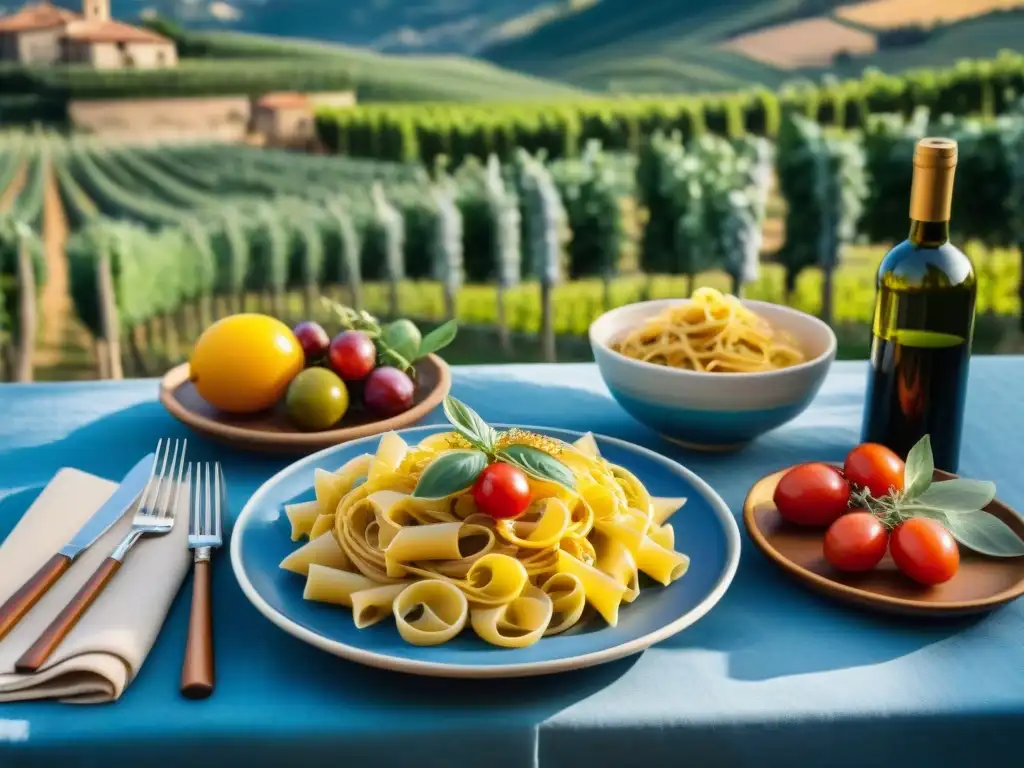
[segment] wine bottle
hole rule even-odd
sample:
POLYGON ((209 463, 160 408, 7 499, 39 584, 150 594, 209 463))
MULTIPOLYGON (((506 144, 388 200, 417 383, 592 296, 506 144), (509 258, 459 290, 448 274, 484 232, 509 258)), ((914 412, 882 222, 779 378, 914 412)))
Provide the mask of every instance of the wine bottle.
POLYGON ((957 142, 943 138, 924 138, 915 147, 910 204, 910 231, 907 239, 893 248, 882 260, 877 276, 869 373, 861 440, 884 444, 905 459, 911 447, 927 434, 930 438, 936 467, 955 474, 958 467, 976 303, 976 275, 969 257, 948 241, 957 153, 957 142))

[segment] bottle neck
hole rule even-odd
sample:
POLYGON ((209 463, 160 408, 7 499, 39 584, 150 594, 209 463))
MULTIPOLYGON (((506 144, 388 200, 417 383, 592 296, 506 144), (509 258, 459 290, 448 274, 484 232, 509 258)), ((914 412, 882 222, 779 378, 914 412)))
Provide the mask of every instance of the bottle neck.
POLYGON ((949 221, 923 221, 912 219, 908 239, 911 244, 917 247, 937 247, 949 242, 949 221))

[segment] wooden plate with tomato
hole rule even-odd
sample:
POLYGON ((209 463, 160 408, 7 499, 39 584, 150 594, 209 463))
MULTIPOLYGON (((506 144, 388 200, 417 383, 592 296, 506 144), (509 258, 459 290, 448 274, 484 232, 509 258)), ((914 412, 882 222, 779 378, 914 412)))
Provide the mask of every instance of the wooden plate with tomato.
POLYGON ((189 378, 189 364, 179 365, 166 373, 160 383, 159 400, 175 418, 214 441, 245 450, 265 453, 306 454, 356 439, 414 425, 443 401, 451 386, 451 372, 447 364, 434 354, 416 362, 416 388, 412 407, 390 418, 382 419, 364 410, 350 409, 335 428, 317 432, 301 431, 290 422, 281 402, 269 410, 250 415, 240 415, 221 412, 201 398, 189 378))
MULTIPOLYGON (((951 616, 985 612, 1024 595, 1024 518, 994 497, 993 485, 969 480, 955 488, 943 482, 962 478, 931 467, 930 447, 923 463, 908 456, 907 467, 884 461, 884 451, 874 451, 867 469, 837 464, 813 463, 786 468, 762 478, 750 490, 743 505, 743 522, 753 542, 770 560, 811 589, 843 602, 888 613, 916 616, 951 616), (969 510, 972 492, 979 502, 991 499, 977 510, 969 510), (949 490, 966 493, 954 499, 949 490)), ((855 451, 864 459, 863 445, 855 451)))
POLYGON ((303 322, 293 329, 272 317, 246 312, 221 319, 205 330, 192 351, 189 362, 169 370, 161 380, 159 400, 175 418, 213 440, 246 450, 273 453, 307 453, 415 424, 444 400, 451 387, 451 369, 435 352, 450 343, 457 330, 453 320, 423 336, 411 321, 403 319, 384 325, 366 313, 333 304, 341 320, 333 338, 318 322, 303 322))

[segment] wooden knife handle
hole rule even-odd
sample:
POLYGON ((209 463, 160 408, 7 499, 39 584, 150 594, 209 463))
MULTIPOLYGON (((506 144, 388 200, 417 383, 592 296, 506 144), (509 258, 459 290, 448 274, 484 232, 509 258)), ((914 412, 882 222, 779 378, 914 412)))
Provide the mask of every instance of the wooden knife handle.
POLYGON ((0 639, 6 636, 72 564, 71 558, 65 555, 55 554, 0 607, 0 639))
POLYGON ((192 598, 187 641, 181 679, 181 694, 190 699, 199 699, 208 697, 214 689, 214 668, 212 618, 211 579, 211 563, 207 560, 195 562, 192 598))
POLYGON ((15 662, 15 671, 22 673, 34 673, 40 668, 78 622, 121 566, 121 561, 111 558, 107 558, 28 650, 15 662))

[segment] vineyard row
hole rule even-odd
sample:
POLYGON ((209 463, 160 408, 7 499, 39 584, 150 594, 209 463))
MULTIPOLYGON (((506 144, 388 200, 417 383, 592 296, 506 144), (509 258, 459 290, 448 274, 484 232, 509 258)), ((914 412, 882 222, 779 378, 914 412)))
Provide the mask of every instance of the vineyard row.
MULTIPOLYGON (((519 150, 509 162, 468 160, 456 168, 428 174, 422 166, 221 146, 111 147, 90 139, 36 139, 20 195, 0 223, 0 261, 9 329, 19 330, 18 252, 24 248, 37 263, 36 287, 45 279, 38 232, 45 168, 51 162, 73 233, 68 245, 72 294, 77 314, 95 335, 108 338, 113 329, 98 286, 108 285, 118 328, 130 328, 194 305, 211 310, 210 298, 227 299, 220 306, 237 309, 254 295, 265 295, 279 309, 287 292, 302 291, 310 308, 324 286, 348 285, 350 300, 392 315, 424 295, 437 298, 416 311, 431 317, 475 316, 474 296, 495 307, 493 320, 504 329, 580 332, 595 313, 612 304, 658 293, 669 275, 681 276, 674 286, 692 285, 694 276, 724 272, 725 288, 757 295, 771 289, 773 299, 808 306, 829 320, 850 317, 846 296, 871 291, 870 265, 835 282, 831 276, 857 241, 882 242, 904 236, 911 151, 918 135, 939 130, 960 140, 960 171, 954 215, 956 238, 988 246, 1013 246, 1024 240, 1024 119, 935 121, 923 113, 875 120, 866 132, 830 132, 799 116, 786 116, 775 142, 748 136, 730 140, 705 134, 687 143, 677 134, 654 134, 637 155, 607 151, 592 141, 578 157, 547 160, 519 150), (786 202, 786 238, 768 282, 761 278, 761 237, 774 177, 786 202), (624 292, 620 276, 641 273, 660 276, 635 282, 624 292), (439 287, 402 293, 409 281, 429 281, 439 287), (824 277, 809 283, 800 276, 809 266, 824 277), (591 277, 590 287, 560 285, 591 277), (488 294, 464 283, 495 285, 488 294), (820 292, 813 302, 806 295, 808 283, 820 292), (381 295, 367 283, 387 285, 381 295)), ((1016 311, 1020 270, 1011 254, 979 260, 982 311, 1016 311)), ((0 142, 0 179, 11 176, 11 147, 0 142)))
POLYGON ((829 128, 865 128, 871 115, 893 113, 908 117, 921 106, 936 114, 991 117, 1009 112, 1024 93, 1024 54, 1004 50, 994 60, 965 60, 947 69, 922 69, 891 76, 869 68, 860 79, 841 81, 828 77, 821 83, 794 84, 775 92, 760 88, 738 93, 671 97, 619 97, 555 103, 465 104, 372 104, 353 109, 322 109, 317 116, 318 135, 331 151, 348 156, 397 161, 419 160, 430 166, 442 155, 457 165, 467 156, 484 158, 494 153, 507 162, 518 148, 553 158, 577 156, 590 140, 599 140, 607 150, 637 152, 646 138, 657 132, 679 131, 685 140, 707 133, 734 138, 747 134, 776 138, 784 113, 795 112, 829 128))

